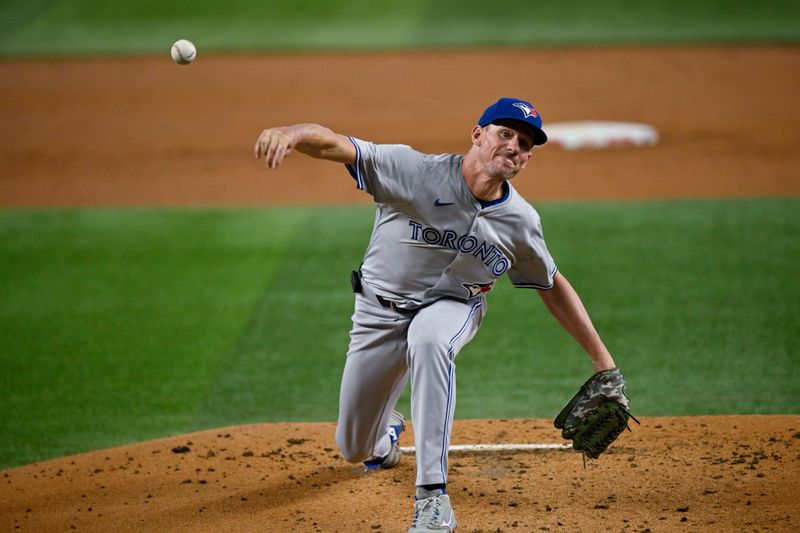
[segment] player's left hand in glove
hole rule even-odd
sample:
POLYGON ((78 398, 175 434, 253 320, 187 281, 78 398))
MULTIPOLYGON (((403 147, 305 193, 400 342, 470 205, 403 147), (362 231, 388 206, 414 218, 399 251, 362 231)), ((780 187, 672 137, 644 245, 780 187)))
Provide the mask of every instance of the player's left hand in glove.
POLYGON ((562 430, 562 435, 565 439, 572 440, 574 450, 583 452, 585 457, 596 459, 627 427, 629 417, 639 424, 629 411, 629 400, 625 392, 625 382, 622 373, 618 368, 595 373, 560 412, 554 422, 555 427, 562 430))

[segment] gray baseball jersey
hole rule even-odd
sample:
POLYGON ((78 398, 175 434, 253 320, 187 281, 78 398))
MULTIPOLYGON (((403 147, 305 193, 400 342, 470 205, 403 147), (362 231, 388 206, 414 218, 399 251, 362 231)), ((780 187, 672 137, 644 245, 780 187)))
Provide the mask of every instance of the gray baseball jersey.
POLYGON ((470 192, 461 173, 462 155, 426 155, 402 145, 379 145, 351 138, 358 154, 354 165, 346 165, 358 188, 367 191, 374 198, 377 208, 373 231, 361 268, 363 290, 357 294, 350 342, 341 385, 336 441, 345 458, 353 463, 386 456, 392 445, 388 429, 391 412, 411 376, 412 393, 411 406, 416 448, 417 485, 447 483, 448 451, 456 398, 455 357, 477 332, 486 310, 485 295, 505 273, 516 287, 551 288, 556 268, 544 242, 538 213, 508 183, 503 198, 493 202, 480 202, 470 192), (388 299, 399 310, 385 304, 388 299))
POLYGON ((378 293, 405 308, 418 308, 441 298, 467 300, 490 290, 498 277, 506 273, 516 287, 551 288, 556 268, 544 242, 538 212, 508 184, 507 197, 486 207, 470 193, 461 174, 462 155, 426 155, 403 145, 378 145, 353 139, 357 152, 356 164, 347 167, 359 187, 370 193, 378 206, 373 232, 362 266, 363 277, 378 293))

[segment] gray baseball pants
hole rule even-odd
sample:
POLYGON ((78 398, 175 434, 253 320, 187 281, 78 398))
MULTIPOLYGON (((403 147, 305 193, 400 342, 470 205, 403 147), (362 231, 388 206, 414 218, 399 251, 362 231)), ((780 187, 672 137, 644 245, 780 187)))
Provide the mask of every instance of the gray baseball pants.
POLYGON ((337 444, 346 461, 355 463, 386 455, 391 445, 387 428, 391 414, 410 376, 411 382, 411 415, 415 438, 417 469, 416 485, 447 483, 448 454, 456 397, 456 371, 455 359, 461 349, 474 337, 486 312, 486 302, 483 295, 468 302, 445 299, 434 302, 410 316, 382 306, 365 282, 363 294, 357 294, 349 347, 341 383, 338 423, 336 433, 337 444))

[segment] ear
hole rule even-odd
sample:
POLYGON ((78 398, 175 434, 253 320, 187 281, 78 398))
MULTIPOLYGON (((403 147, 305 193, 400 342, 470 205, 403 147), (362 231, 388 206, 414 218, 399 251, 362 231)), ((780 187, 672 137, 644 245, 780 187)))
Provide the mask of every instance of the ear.
POLYGON ((483 138, 484 130, 481 126, 475 125, 472 129, 471 134, 471 138, 472 144, 476 146, 480 146, 483 138))
POLYGON ((532 155, 532 151, 531 151, 527 153, 527 158, 522 162, 520 166, 520 170, 526 169, 525 168, 530 160, 530 159, 532 155))

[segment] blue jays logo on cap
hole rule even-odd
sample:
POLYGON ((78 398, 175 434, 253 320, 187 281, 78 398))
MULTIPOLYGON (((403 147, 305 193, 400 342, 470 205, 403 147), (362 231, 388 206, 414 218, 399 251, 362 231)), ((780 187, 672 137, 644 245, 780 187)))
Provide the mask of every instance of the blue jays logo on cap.
POLYGON ((511 105, 521 110, 524 114, 525 118, 532 117, 538 117, 538 113, 533 107, 526 104, 522 102, 517 102, 511 105))
POLYGON ((513 120, 524 124, 530 132, 534 140, 534 145, 541 145, 547 142, 547 136, 542 129, 542 119, 532 104, 520 99, 504 97, 500 99, 485 110, 478 123, 482 127, 500 120, 513 120))

